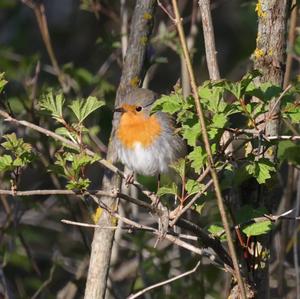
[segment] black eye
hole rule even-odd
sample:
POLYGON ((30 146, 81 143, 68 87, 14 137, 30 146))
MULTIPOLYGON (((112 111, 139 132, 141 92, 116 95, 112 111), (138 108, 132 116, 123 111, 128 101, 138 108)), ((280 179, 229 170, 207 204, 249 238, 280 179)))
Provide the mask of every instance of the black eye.
POLYGON ((140 112, 142 109, 142 107, 140 106, 138 106, 134 109, 138 112, 140 112))

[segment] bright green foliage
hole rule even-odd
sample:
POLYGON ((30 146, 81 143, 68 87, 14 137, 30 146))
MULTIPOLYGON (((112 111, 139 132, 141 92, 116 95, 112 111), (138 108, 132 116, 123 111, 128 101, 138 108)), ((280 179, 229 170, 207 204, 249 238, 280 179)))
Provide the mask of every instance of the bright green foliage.
POLYGON ((173 93, 169 95, 164 95, 154 103, 152 108, 152 112, 162 111, 167 113, 172 114, 177 112, 180 111, 184 103, 184 101, 182 95, 179 93, 173 93))
POLYGON ((224 229, 221 225, 215 224, 213 224, 209 226, 208 229, 207 229, 210 234, 215 237, 218 238, 223 241, 226 240, 226 236, 224 230, 224 229))
POLYGON ((250 161, 248 165, 245 168, 248 174, 252 176, 257 180, 259 184, 262 184, 266 182, 266 180, 270 179, 271 177, 272 172, 275 172, 276 170, 272 162, 271 163, 268 159, 262 158, 257 161, 250 161))
POLYGON ((53 95, 53 93, 52 92, 48 92, 44 97, 40 103, 40 106, 42 110, 46 110, 50 112, 52 117, 59 122, 64 123, 63 114, 63 107, 65 100, 63 96, 63 94, 53 95))
POLYGON ((264 220, 258 219, 260 220, 255 220, 255 219, 263 216, 267 211, 264 209, 254 209, 250 206, 245 204, 237 214, 237 220, 238 224, 242 227, 242 231, 248 236, 256 236, 268 233, 272 228, 272 223, 269 219, 264 220))
POLYGON ((81 123, 93 112, 104 105, 105 104, 103 101, 99 101, 96 97, 91 96, 84 100, 74 100, 70 106, 69 104, 69 106, 75 115, 79 123, 81 123))
POLYGON ((207 155, 203 148, 203 147, 198 146, 194 148, 194 149, 188 156, 188 158, 191 162, 191 166, 195 171, 196 173, 200 174, 201 170, 204 166, 207 158, 207 155))
POLYGON ((7 83, 7 82, 4 78, 4 73, 0 73, 0 93, 1 93, 4 87, 7 83))
POLYGON ((185 184, 185 188, 188 194, 191 195, 195 194, 199 192, 203 189, 204 185, 200 183, 195 180, 191 179, 188 179, 185 184))
POLYGON ((186 170, 186 163, 185 159, 181 158, 183 159, 180 159, 171 165, 171 169, 172 167, 180 177, 182 180, 185 176, 186 170))
POLYGON ((164 195, 169 194, 177 196, 178 192, 178 188, 177 184, 173 183, 169 186, 166 186, 160 187, 158 191, 157 190, 157 195, 160 196, 164 195))
POLYGON ((9 134, 2 136, 6 141, 1 143, 1 145, 9 154, 5 154, 2 156, 0 156, 0 171, 13 171, 20 167, 24 167, 31 163, 34 157, 32 152, 32 148, 30 144, 24 142, 22 138, 17 138, 14 132, 13 134, 9 134))
POLYGON ((85 153, 80 153, 66 152, 62 154, 56 154, 55 166, 50 168, 52 171, 67 179, 68 181, 66 187, 73 190, 75 189, 82 190, 86 190, 90 184, 90 180, 84 177, 84 170, 87 165, 90 165, 100 159, 98 156, 91 157, 85 153))

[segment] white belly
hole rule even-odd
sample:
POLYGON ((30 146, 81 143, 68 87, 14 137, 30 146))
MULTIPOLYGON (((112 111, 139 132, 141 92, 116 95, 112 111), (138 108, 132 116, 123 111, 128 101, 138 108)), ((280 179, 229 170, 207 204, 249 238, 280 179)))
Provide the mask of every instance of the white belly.
POLYGON ((146 148, 141 145, 142 144, 138 142, 134 144, 133 149, 128 149, 118 148, 118 155, 120 160, 124 164, 130 169, 140 174, 152 176, 161 173, 167 172, 169 167, 169 162, 171 157, 169 157, 170 151, 162 146, 158 151, 156 147, 148 147, 146 148))

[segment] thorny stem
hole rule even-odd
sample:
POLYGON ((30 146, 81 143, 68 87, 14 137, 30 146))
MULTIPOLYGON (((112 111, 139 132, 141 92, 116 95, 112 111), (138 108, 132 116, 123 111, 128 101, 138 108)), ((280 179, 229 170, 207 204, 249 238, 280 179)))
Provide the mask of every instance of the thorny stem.
POLYGON ((245 288, 242 277, 240 271, 237 256, 235 250, 233 241, 230 229, 228 220, 226 214, 220 187, 219 181, 214 164, 213 157, 210 145, 203 112, 198 93, 196 83, 186 42, 181 17, 180 18, 177 2, 176 0, 172 0, 173 7, 175 15, 176 22, 175 23, 177 27, 178 32, 182 48, 183 48, 183 53, 187 66, 194 98, 195 102, 196 109, 199 120, 206 151, 208 156, 208 166, 210 167, 212 179, 213 180, 216 194, 218 207, 219 209, 222 221, 226 234, 228 242, 229 251, 232 259, 236 277, 241 294, 242 299, 247 299, 245 288))

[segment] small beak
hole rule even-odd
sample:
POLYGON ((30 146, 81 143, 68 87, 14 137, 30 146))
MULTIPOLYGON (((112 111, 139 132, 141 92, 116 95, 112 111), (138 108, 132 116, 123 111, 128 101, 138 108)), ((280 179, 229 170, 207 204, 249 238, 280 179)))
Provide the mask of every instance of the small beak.
POLYGON ((124 108, 122 107, 118 107, 114 109, 114 112, 118 112, 122 113, 125 112, 124 108))

